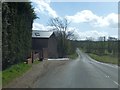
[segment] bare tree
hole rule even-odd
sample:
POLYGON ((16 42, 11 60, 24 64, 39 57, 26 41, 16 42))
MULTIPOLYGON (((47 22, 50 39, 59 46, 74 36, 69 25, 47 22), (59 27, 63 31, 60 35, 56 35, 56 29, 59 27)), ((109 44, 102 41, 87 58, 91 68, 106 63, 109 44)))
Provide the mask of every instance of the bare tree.
POLYGON ((70 24, 70 22, 65 18, 51 18, 48 24, 48 25, 53 27, 53 29, 52 29, 56 34, 58 42, 58 50, 60 57, 65 57, 69 50, 70 44, 69 40, 70 41, 69 39, 72 37, 73 37, 73 31, 68 31, 68 27, 70 24))

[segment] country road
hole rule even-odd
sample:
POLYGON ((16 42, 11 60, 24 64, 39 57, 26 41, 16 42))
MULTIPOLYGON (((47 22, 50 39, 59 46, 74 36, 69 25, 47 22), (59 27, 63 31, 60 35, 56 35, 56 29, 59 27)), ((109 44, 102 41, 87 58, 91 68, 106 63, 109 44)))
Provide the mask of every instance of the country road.
POLYGON ((118 83, 118 67, 114 65, 101 63, 96 61, 92 59, 86 54, 82 52, 78 49, 77 51, 79 55, 79 59, 78 57, 77 60, 69 61, 71 62, 64 65, 58 67, 52 71, 48 71, 42 78, 38 78, 36 82, 30 87, 37 88, 118 88, 119 84, 118 83))

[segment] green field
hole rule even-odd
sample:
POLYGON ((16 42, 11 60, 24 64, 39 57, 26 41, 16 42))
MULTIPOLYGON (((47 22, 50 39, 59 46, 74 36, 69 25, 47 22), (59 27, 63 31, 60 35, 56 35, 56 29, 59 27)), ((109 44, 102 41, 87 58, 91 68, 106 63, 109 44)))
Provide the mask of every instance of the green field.
POLYGON ((115 57, 116 56, 105 55, 99 56, 95 54, 89 54, 90 57, 96 60, 101 62, 114 64, 118 64, 118 57, 117 56, 115 57))

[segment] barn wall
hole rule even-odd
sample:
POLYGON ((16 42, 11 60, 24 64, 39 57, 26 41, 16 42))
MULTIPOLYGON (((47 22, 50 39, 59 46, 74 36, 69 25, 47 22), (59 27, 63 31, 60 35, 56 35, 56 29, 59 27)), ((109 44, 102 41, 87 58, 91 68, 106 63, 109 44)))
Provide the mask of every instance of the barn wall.
POLYGON ((39 59, 46 58, 48 58, 48 54, 47 50, 48 46, 48 38, 32 38, 32 49, 34 52, 35 53, 39 53, 39 59))
POLYGON ((57 46, 57 42, 54 34, 53 33, 49 39, 47 38, 32 38, 32 49, 34 52, 38 52, 40 57, 41 59, 41 57, 46 58, 57 58, 58 57, 57 46))
POLYGON ((43 54, 44 60, 47 60, 48 58, 48 48, 43 48, 43 54))
POLYGON ((47 48, 48 46, 48 38, 32 38, 32 50, 37 50, 35 51, 40 50, 44 49, 42 48, 47 48))
POLYGON ((58 57, 57 46, 57 42, 55 38, 55 35, 54 34, 49 38, 48 43, 48 57, 51 58, 57 58, 58 57))

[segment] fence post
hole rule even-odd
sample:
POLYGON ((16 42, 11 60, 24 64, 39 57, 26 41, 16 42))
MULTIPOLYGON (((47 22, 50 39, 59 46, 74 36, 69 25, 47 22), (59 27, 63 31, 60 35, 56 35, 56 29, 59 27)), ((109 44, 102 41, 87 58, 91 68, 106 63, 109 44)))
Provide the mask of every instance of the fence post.
POLYGON ((34 60, 33 61, 34 57, 33 59, 34 55, 33 57, 34 52, 33 51, 31 52, 32 64, 34 60))

